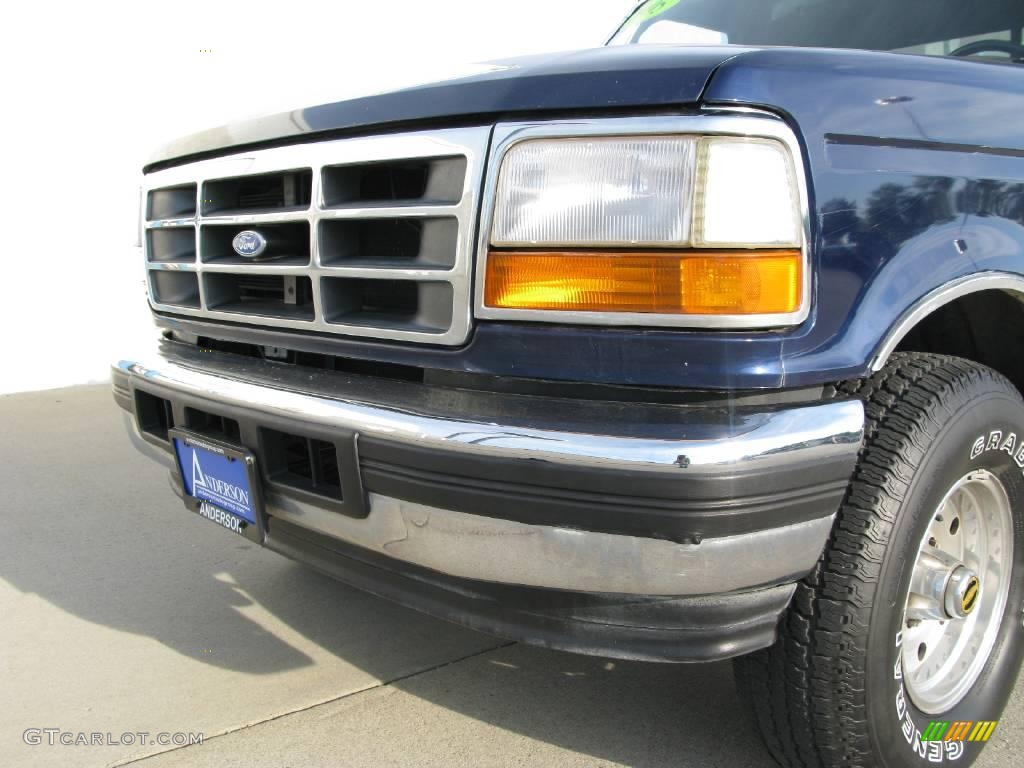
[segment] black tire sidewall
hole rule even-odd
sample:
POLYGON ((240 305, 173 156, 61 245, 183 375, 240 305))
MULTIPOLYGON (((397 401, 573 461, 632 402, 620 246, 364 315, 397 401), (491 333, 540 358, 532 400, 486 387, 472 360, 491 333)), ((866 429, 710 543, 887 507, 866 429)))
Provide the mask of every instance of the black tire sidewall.
POLYGON ((892 768, 915 767, 945 763, 964 766, 972 763, 985 744, 977 742, 921 743, 920 736, 931 721, 996 721, 1012 693, 1024 652, 1024 521, 1024 475, 1016 457, 1024 458, 1024 406, 1018 397, 990 381, 984 387, 967 387, 952 418, 935 431, 896 516, 881 567, 869 623, 864 686, 872 744, 881 764, 892 768), (982 673, 964 699, 946 713, 924 714, 913 704, 901 677, 902 614, 917 550, 937 507, 953 484, 973 470, 989 470, 1001 480, 1012 503, 1014 548, 1010 590, 997 638, 982 673), (1016 437, 1013 452, 987 447, 994 432, 1002 433, 996 444, 1004 444, 1011 434, 1016 437), (980 438, 986 438, 981 453, 972 450, 980 438))

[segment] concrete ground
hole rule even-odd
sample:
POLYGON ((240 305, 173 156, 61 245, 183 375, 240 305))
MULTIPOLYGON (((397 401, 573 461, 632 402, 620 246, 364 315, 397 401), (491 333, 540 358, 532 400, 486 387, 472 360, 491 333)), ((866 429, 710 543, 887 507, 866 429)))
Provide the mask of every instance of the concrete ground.
MULTIPOLYGON (((167 486, 166 472, 133 452, 105 386, 0 397, 0 766, 16 766, 277 766, 726 766, 736 768, 770 765, 747 722, 733 689, 730 664, 671 666, 615 662, 527 648, 455 627, 356 591, 243 541, 184 510, 167 486), (25 745, 23 735, 30 728, 104 734, 102 741, 127 741, 121 734, 149 732, 129 744, 59 745, 25 745), (179 748, 151 743, 162 733, 202 732, 204 744, 179 748)), ((1024 736, 1024 699, 1019 690, 978 766, 1019 766, 1017 740, 1024 736)))

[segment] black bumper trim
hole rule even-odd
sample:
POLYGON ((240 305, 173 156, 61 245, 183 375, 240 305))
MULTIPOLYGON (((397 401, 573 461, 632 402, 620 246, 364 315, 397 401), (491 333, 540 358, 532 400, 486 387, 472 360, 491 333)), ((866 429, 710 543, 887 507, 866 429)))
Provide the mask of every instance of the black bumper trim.
POLYGON ((464 455, 455 459, 435 450, 427 450, 364 437, 359 442, 362 478, 367 491, 429 506, 531 524, 687 542, 772 529, 820 518, 837 510, 846 489, 852 467, 851 457, 832 457, 815 464, 781 468, 736 471, 719 475, 688 474, 682 469, 672 475, 550 465, 541 461, 464 455))
POLYGON ((715 661, 741 655, 772 645, 775 639, 777 623, 796 587, 792 584, 730 594, 696 597, 631 596, 567 592, 496 584, 453 578, 361 549, 271 517, 269 521, 267 547, 349 585, 416 610, 478 631, 542 647, 613 658, 667 662, 715 661))

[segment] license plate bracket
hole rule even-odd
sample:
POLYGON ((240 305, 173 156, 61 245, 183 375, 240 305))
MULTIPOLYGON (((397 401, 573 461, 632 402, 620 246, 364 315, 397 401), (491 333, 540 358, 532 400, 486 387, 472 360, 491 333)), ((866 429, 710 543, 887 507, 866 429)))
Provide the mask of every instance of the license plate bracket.
POLYGON ((266 523, 260 482, 255 456, 250 450, 185 430, 171 429, 168 434, 172 444, 183 500, 186 508, 219 525, 258 544, 264 544, 266 523))

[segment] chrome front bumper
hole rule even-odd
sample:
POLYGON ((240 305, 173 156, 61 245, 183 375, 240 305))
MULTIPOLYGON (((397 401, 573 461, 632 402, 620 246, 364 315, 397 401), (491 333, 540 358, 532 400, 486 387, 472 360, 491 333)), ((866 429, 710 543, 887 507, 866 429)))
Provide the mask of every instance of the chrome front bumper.
MULTIPOLYGON (((754 498, 757 486, 776 476, 829 474, 799 491, 801 518, 729 534, 674 541, 652 535, 630 535, 573 525, 501 518, 486 508, 453 510, 368 490, 369 515, 357 519, 285 494, 267 494, 272 533, 275 519, 396 560, 462 579, 580 592, 654 596, 719 594, 792 582, 812 569, 827 539, 844 483, 853 467, 862 436, 864 416, 860 401, 835 401, 750 412, 659 407, 655 412, 636 405, 634 421, 622 407, 587 410, 577 412, 539 398, 503 421, 478 398, 512 398, 517 396, 479 395, 459 414, 408 394, 424 385, 390 385, 353 377, 319 378, 288 367, 217 354, 202 356, 166 343, 160 351, 119 362, 113 369, 115 398, 125 410, 130 436, 141 450, 172 468, 170 446, 141 431, 134 415, 135 391, 242 415, 258 424, 263 419, 352 432, 362 440, 425 453, 455 470, 486 460, 522 473, 537 470, 629 478, 629 493, 636 495, 648 483, 708 483, 754 498), (663 417, 678 413, 677 425, 663 417)), ((717 524, 730 510, 725 499, 708 501, 705 509, 686 508, 699 528, 704 518, 717 524)))

